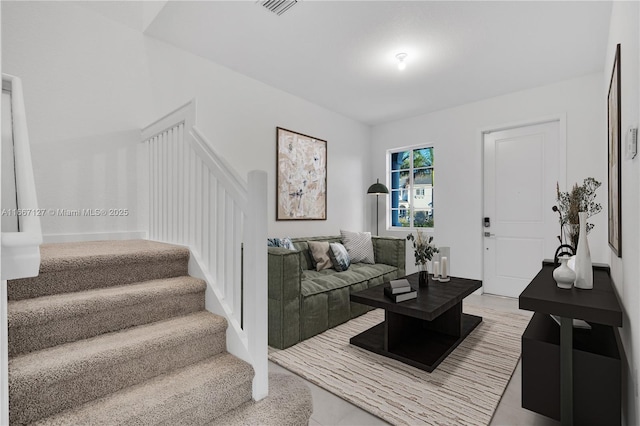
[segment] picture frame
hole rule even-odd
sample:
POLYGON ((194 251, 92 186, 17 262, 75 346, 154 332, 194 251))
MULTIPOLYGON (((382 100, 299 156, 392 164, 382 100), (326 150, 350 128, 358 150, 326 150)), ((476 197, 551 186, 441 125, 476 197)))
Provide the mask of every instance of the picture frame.
POLYGON ((327 141, 283 128, 277 126, 276 131, 277 160, 276 169, 277 180, 276 185, 276 220, 280 221, 291 220, 327 220, 327 141))
POLYGON ((622 234, 621 195, 622 191, 621 156, 621 83, 620 60, 620 44, 618 44, 616 50, 610 83, 607 100, 608 122, 608 241, 609 245, 613 251, 618 257, 622 257, 622 247, 621 242, 622 234))

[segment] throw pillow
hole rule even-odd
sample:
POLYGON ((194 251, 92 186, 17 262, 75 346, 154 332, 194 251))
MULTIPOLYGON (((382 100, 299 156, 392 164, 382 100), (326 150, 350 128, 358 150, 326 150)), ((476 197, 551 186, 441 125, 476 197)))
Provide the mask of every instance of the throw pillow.
POLYGON ((333 266, 338 272, 340 272, 348 270, 350 266, 350 260, 349 255, 346 249, 342 244, 338 243, 330 243, 330 255, 333 266))
POLYGON ((281 240, 281 247, 294 251, 296 250, 290 237, 286 237, 282 239, 281 240))
POLYGON ((284 238, 268 238, 267 243, 268 247, 280 247, 295 251, 296 249, 294 246, 290 237, 286 237, 284 238))
POLYGON ((331 259, 329 254, 330 250, 329 242, 308 241, 308 245, 316 265, 316 271, 327 269, 332 267, 331 259))
POLYGON ((352 263, 359 263, 359 262, 371 264, 375 264, 375 259, 371 237, 371 232, 353 232, 341 230, 341 237, 344 245, 349 254, 352 263))

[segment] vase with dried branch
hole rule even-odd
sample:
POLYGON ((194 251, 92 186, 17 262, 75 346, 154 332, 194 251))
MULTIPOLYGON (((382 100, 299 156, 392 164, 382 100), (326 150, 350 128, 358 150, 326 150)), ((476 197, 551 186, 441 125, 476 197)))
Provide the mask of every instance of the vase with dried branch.
MULTIPOLYGON (((575 183, 570 191, 562 192, 557 184, 557 205, 553 205, 553 210, 559 214, 560 230, 559 240, 561 245, 570 245, 574 250, 578 247, 579 228, 579 212, 585 212, 588 219, 602 210, 601 204, 595 201, 596 197, 596 191, 602 184, 591 177, 584 179, 582 186, 575 183)), ((586 227, 587 234, 594 228, 595 224, 587 222, 586 227)))
POLYGON ((415 237, 411 232, 407 237, 407 241, 412 241, 414 250, 415 260, 415 264, 419 269, 419 282, 421 287, 427 284, 427 267, 428 263, 432 258, 434 254, 439 252, 439 250, 436 246, 432 244, 433 236, 426 237, 421 230, 417 230, 415 237))

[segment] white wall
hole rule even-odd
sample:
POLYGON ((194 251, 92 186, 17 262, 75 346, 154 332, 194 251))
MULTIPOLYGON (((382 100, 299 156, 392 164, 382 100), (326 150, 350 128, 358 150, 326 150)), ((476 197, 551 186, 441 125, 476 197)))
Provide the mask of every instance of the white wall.
POLYGON ((149 116, 144 107, 150 97, 150 87, 141 77, 147 69, 143 54, 144 40, 133 30, 113 22, 87 9, 69 3, 3 2, 2 41, 3 71, 22 77, 39 206, 46 209, 91 209, 130 208, 131 214, 127 217, 70 217, 47 215, 42 220, 43 233, 51 235, 145 230, 146 205, 145 196, 146 182, 136 179, 139 169, 147 166, 142 157, 143 149, 136 132, 149 116))
POLYGON ((132 28, 112 20, 87 7, 69 2, 2 2, 3 70, 21 77, 23 81, 39 201, 42 208, 65 209, 92 208, 129 208, 132 214, 125 218, 43 217, 42 224, 44 234, 123 232, 145 230, 148 210, 145 149, 138 141, 137 130, 192 98, 198 101, 198 126, 242 176, 252 169, 266 170, 269 175, 269 234, 273 236, 304 236, 337 233, 340 228, 359 230, 365 226, 365 192, 370 183, 367 151, 370 135, 369 127, 146 36, 132 28), (328 221, 275 222, 275 203, 276 125, 328 140, 328 221))
POLYGON ((154 100, 153 109, 159 115, 193 97, 198 99, 197 123, 223 156, 243 175, 253 169, 263 169, 269 174, 268 191, 269 234, 273 236, 304 236, 337 234, 341 228, 359 230, 364 227, 364 202, 369 182, 368 150, 371 128, 362 124, 229 70, 218 65, 149 37, 146 43, 154 100), (275 221, 276 153, 276 125, 328 141, 328 209, 326 221, 275 221))
MULTIPOLYGON (((640 156, 632 160, 623 159, 621 164, 622 172, 622 257, 620 258, 607 248, 614 281, 623 306, 624 316, 623 327, 620 331, 626 357, 625 374, 627 381, 625 407, 625 424, 634 425, 640 424, 640 407, 637 391, 640 360, 639 335, 640 323, 640 229, 638 222, 640 215, 640 156)), ((623 155, 626 130, 631 126, 638 127, 640 112, 639 102, 640 92, 639 82, 640 72, 639 66, 640 34, 637 29, 640 18, 640 9, 637 2, 615 2, 613 5, 606 59, 604 63, 605 72, 600 88, 603 100, 607 97, 615 52, 617 43, 621 43, 621 110, 623 155)))
MULTIPOLYGON (((602 73, 597 73, 546 86, 518 92, 390 123, 374 126, 372 133, 373 176, 384 177, 386 172, 386 151, 391 148, 422 143, 434 145, 435 168, 434 241, 437 245, 451 247, 451 274, 482 280, 482 190, 482 147, 480 130, 544 117, 565 115, 567 124, 567 185, 591 176, 604 183, 596 195, 606 211, 606 160, 606 129, 603 119, 606 109, 602 96, 602 73)), ((606 246, 606 213, 592 217, 595 228, 589 235, 592 258, 596 262, 609 261, 606 246)), ((408 248, 407 262, 408 270, 412 270, 414 261, 408 248)), ((407 231, 385 231, 389 235, 406 236, 407 231)))

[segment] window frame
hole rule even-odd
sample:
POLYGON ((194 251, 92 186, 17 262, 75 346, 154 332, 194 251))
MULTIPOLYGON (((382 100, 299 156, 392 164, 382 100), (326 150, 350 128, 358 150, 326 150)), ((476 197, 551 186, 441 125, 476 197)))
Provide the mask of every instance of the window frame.
MULTIPOLYGON (((414 168, 414 150, 427 149, 432 149, 432 165, 426 168, 431 170, 432 175, 431 196, 431 208, 425 209, 431 213, 431 217, 434 218, 434 205, 435 193, 434 195, 435 181, 435 143, 426 143, 388 149, 386 152, 386 178, 389 189, 389 194, 386 212, 387 229, 396 231, 401 230, 421 230, 429 233, 435 229, 435 222, 433 226, 420 226, 416 227, 414 224, 415 208, 413 199, 416 195, 417 189, 414 184, 414 174, 416 170, 424 169, 424 167, 414 168), (408 172, 409 176, 409 188, 395 188, 399 194, 407 193, 407 208, 399 205, 394 209, 392 199, 394 191, 392 187, 392 173, 397 173, 404 172, 408 172), (393 170, 391 165, 392 155, 406 151, 410 151, 410 168, 393 170), (403 211, 409 220, 409 226, 399 226, 393 224, 393 211, 397 210, 399 215, 403 211)), ((422 187, 424 194, 422 197, 426 197, 426 191, 422 187)), ((425 210, 420 207, 420 211, 425 210)))

